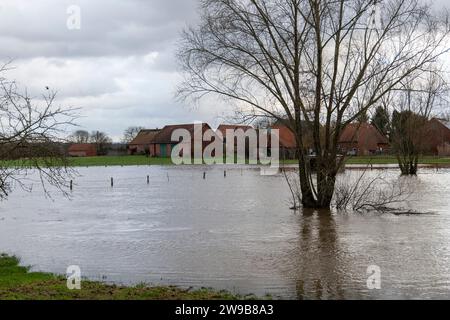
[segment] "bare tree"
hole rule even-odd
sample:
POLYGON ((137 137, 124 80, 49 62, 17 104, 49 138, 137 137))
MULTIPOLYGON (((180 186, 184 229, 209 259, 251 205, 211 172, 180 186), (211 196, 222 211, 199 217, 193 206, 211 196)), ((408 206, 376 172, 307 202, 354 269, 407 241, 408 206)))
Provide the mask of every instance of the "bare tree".
POLYGON ((107 153, 107 148, 111 145, 112 141, 112 140, 106 133, 99 131, 93 131, 90 135, 90 143, 92 143, 96 145, 98 155, 103 155, 107 153))
POLYGON ((281 169, 282 172, 288 187, 290 191, 291 198, 290 199, 290 209, 293 210, 297 211, 300 207, 301 199, 301 190, 298 181, 297 177, 297 173, 294 175, 292 171, 288 171, 286 167, 281 169))
POLYGON ((132 141, 139 133, 140 131, 145 129, 144 127, 134 126, 130 126, 132 127, 128 127, 124 132, 123 139, 121 140, 125 143, 128 143, 132 141))
POLYGON ((186 77, 178 92, 178 97, 198 99, 208 94, 216 94, 235 102, 237 107, 256 117, 262 115, 274 117, 291 129, 296 136, 299 158, 299 177, 303 206, 313 208, 329 208, 333 197, 337 173, 345 161, 338 156, 338 142, 343 128, 376 106, 387 93, 398 88, 406 77, 427 70, 443 53, 447 52, 446 41, 449 31, 446 17, 432 12, 430 8, 419 0, 237 0, 201 0, 201 24, 184 32, 179 55, 186 77), (313 134, 317 173, 313 174, 308 162, 308 152, 303 140, 306 131, 313 134))
POLYGON ((69 138, 69 142, 70 141, 74 143, 88 143, 89 141, 89 132, 84 130, 78 130, 74 132, 73 132, 69 138))
POLYGON ((359 212, 372 211, 398 213, 405 210, 401 208, 395 207, 409 199, 412 193, 408 185, 408 180, 399 179, 393 180, 388 178, 385 171, 379 171, 374 175, 369 173, 374 171, 369 171, 367 166, 363 171, 351 171, 347 172, 338 180, 335 191, 334 204, 337 210, 351 210, 354 212, 359 212))
POLYGON ((438 107, 446 103, 446 97, 448 93, 448 86, 443 76, 443 72, 436 70, 432 70, 418 77, 405 79, 400 89, 392 94, 391 105, 395 110, 393 115, 392 124, 391 140, 393 149, 397 157, 400 169, 403 175, 415 175, 418 171, 418 164, 420 156, 427 151, 427 141, 429 137, 428 126, 429 120, 438 107))
POLYGON ((1 76, 9 69, 5 64, 0 70, 0 199, 7 197, 14 183, 28 190, 27 177, 30 172, 37 172, 46 193, 49 185, 54 186, 66 194, 67 179, 73 175, 73 171, 68 165, 62 143, 64 142, 61 138, 69 127, 73 126, 73 122, 75 118, 75 110, 59 108, 54 106, 56 93, 49 91, 43 95, 41 103, 35 102, 26 92, 22 93, 14 81, 9 81, 1 76))

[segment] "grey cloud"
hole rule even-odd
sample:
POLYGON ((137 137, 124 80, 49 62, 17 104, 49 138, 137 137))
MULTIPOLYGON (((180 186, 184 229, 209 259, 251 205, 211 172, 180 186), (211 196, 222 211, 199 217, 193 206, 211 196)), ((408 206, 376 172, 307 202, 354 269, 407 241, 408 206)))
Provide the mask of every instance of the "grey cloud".
POLYGON ((19 0, 3 0, 0 6, 0 29, 3 33, 0 37, 1 57, 23 58, 41 56, 93 56, 124 55, 144 53, 149 51, 162 50, 170 46, 181 30, 186 24, 195 20, 196 14, 196 5, 194 0, 152 0, 148 1, 138 0, 129 0, 125 1, 117 0, 61 0, 39 0, 35 1, 19 0), (70 30, 65 26, 69 16, 66 11, 70 5, 78 5, 81 10, 81 30, 70 30))
POLYGON ((79 125, 88 130, 103 130, 119 141, 124 129, 129 126, 161 127, 168 123, 190 122, 198 119, 214 123, 218 111, 205 104, 195 108, 178 103, 174 99, 174 91, 180 78, 174 54, 176 42, 181 31, 186 25, 195 23, 197 0, 32 0, 1 0, 0 5, 0 63, 12 59, 14 68, 6 76, 19 82, 34 98, 39 99, 47 86, 58 92, 58 105, 78 107, 82 116, 78 121, 79 125), (81 8, 81 30, 69 30, 66 26, 68 15, 66 11, 71 4, 81 8))

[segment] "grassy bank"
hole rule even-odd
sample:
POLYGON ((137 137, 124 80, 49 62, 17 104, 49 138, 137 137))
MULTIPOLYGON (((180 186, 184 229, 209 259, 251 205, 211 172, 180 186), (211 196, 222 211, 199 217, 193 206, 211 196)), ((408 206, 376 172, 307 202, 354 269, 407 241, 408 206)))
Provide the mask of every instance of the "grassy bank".
MULTIPOLYGON (((172 162, 170 158, 151 158, 144 156, 101 156, 99 157, 75 158, 70 158, 70 164, 75 167, 84 166, 105 166, 149 165, 172 165, 172 162)), ((397 164, 397 159, 393 156, 359 156, 357 157, 351 157, 345 162, 348 164, 397 164)), ((450 157, 439 157, 425 156, 420 159, 419 164, 450 164, 450 157)), ((285 163, 295 164, 297 160, 290 160, 285 163)))
MULTIPOLYGON (((69 158, 69 164, 74 167, 108 166, 130 166, 153 165, 160 165, 164 166, 173 164, 170 158, 153 158, 137 155, 139 156, 107 156, 89 157, 69 158)), ((393 156, 359 156, 357 157, 350 157, 346 160, 346 164, 397 164, 397 159, 393 156)), ((425 156, 420 159, 419 163, 423 164, 450 165, 450 157, 441 157, 425 156)), ((17 167, 28 167, 34 165, 26 160, 20 160, 16 161, 5 161, 1 164, 4 166, 17 167)), ((296 164, 298 160, 285 160, 284 164, 296 164)))
MULTIPOLYGON (((345 162, 348 164, 398 164, 397 160, 395 156, 360 156, 358 157, 351 157, 345 162)), ((422 164, 450 164, 450 157, 443 157, 425 156, 420 158, 419 163, 422 164)))
POLYGON ((35 272, 30 272, 30 269, 19 265, 19 258, 4 255, 0 255, 0 300, 69 300, 73 299, 80 300, 198 300, 233 300, 242 298, 226 292, 215 292, 208 289, 194 290, 184 290, 173 287, 150 287, 142 285, 134 287, 127 287, 103 284, 105 283, 83 280, 81 286, 81 290, 69 290, 66 286, 66 280, 62 277, 47 273, 35 272))
MULTIPOLYGON (((370 164, 398 164, 397 160, 395 156, 358 156, 354 157, 350 157, 346 160, 346 164, 355 164, 359 165, 370 164)), ((418 163, 424 165, 428 164, 433 165, 431 164, 442 165, 450 165, 450 157, 441 157, 425 156, 420 159, 418 163)), ((296 164, 298 160, 288 160, 284 162, 287 164, 296 164)))
POLYGON ((77 167, 84 166, 117 166, 148 165, 172 165, 172 162, 170 158, 154 158, 138 155, 134 156, 106 156, 90 157, 86 157, 70 158, 69 163, 73 166, 77 167))

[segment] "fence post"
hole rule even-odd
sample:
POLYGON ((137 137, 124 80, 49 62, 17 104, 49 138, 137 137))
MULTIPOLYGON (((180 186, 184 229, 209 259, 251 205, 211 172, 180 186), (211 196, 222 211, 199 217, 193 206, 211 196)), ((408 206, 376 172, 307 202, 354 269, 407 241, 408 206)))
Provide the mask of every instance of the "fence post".
POLYGON ((114 187, 114 180, 112 176, 111 179, 111 187, 114 187))

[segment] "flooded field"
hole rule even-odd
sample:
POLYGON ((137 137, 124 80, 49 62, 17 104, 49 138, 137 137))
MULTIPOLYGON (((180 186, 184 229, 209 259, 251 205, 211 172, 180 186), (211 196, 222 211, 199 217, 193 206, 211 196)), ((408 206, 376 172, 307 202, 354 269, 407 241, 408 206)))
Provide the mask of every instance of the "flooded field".
MULTIPOLYGON (((378 214, 336 213, 326 215, 311 211, 295 213, 289 209, 289 191, 283 176, 262 176, 257 168, 228 168, 226 179, 221 167, 155 167, 122 167, 80 168, 70 200, 52 192, 53 199, 45 199, 37 181, 31 193, 19 190, 12 193, 8 200, 0 203, 0 251, 17 255, 35 270, 64 274, 68 265, 80 265, 83 276, 93 279, 125 284, 142 283, 225 289, 242 294, 271 295, 275 298, 302 299, 379 298, 450 298, 450 169, 422 169, 419 177, 411 178, 410 185, 414 192, 405 207, 429 214, 402 216, 378 214), (381 267, 382 289, 372 291, 367 288, 367 269, 371 264, 381 267), (110 177, 114 177, 114 189, 110 185, 110 177), (147 174, 151 181, 147 186, 147 174)), ((392 181, 399 178, 397 170, 391 168, 385 172, 392 181)))

